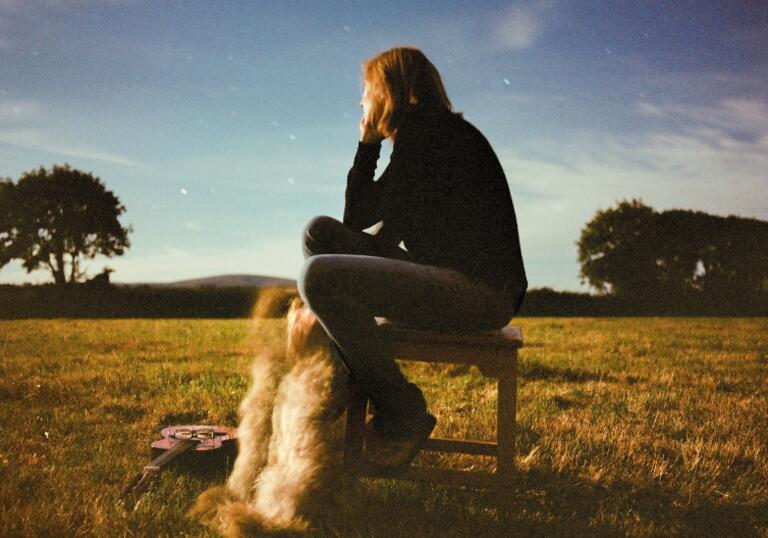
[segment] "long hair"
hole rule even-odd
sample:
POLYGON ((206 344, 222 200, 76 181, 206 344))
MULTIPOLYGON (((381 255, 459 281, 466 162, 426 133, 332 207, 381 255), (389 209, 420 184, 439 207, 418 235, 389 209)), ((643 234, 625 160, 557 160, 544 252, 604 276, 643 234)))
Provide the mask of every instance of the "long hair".
POLYGON ((410 107, 417 103, 422 106, 453 111, 452 105, 448 97, 440 75, 436 68, 420 50, 414 47, 396 47, 380 53, 363 63, 363 79, 372 94, 372 114, 374 126, 385 136, 394 138, 403 118, 410 107))

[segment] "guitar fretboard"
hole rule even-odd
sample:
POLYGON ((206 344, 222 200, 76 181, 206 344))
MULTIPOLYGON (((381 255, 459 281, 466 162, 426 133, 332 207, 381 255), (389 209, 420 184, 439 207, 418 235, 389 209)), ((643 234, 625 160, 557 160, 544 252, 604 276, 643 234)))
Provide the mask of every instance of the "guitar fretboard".
POLYGON ((170 449, 169 449, 153 460, 144 468, 154 468, 152 467, 160 468, 182 453, 195 446, 199 441, 191 439, 178 440, 170 449))

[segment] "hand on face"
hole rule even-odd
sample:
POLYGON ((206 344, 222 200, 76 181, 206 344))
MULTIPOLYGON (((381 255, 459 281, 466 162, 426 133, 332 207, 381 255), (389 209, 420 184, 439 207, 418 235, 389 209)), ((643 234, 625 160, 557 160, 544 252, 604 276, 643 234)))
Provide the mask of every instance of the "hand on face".
POLYGON ((373 115, 373 100, 369 85, 365 83, 365 86, 360 104, 362 111, 362 115, 359 126, 361 135, 360 140, 365 143, 376 143, 381 141, 384 137, 377 129, 375 119, 373 115))

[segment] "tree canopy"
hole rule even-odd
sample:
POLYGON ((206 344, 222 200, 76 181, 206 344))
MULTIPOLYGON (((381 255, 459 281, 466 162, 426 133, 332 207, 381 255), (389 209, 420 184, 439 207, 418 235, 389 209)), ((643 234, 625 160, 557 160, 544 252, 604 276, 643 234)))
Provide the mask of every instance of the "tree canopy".
POLYGON ((599 291, 628 296, 662 294, 666 296, 704 293, 721 298, 736 297, 756 291, 765 291, 768 281, 768 222, 735 216, 721 217, 698 211, 676 209, 658 212, 640 200, 620 201, 616 207, 598 211, 582 230, 578 245, 581 279, 599 291))
POLYGON ((50 171, 43 167, 24 173, 16 184, 9 179, 0 180, 0 268, 14 259, 20 259, 24 268, 29 272, 42 267, 50 270, 56 283, 77 282, 86 276, 81 260, 101 255, 109 257, 122 254, 130 245, 128 235, 132 230, 121 225, 118 218, 125 210, 116 195, 107 189, 98 177, 72 168, 66 164, 62 166, 54 165, 50 171))

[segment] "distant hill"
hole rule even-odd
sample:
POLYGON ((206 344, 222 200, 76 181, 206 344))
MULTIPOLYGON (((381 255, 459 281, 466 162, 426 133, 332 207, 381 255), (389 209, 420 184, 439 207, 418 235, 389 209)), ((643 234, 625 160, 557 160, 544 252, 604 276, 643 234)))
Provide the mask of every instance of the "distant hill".
POLYGON ((231 274, 229 275, 220 275, 179 281, 167 283, 150 283, 149 285, 155 287, 166 287, 189 288, 205 286, 220 287, 252 287, 256 288, 273 287, 296 287, 296 281, 294 280, 276 277, 246 274, 231 274))

